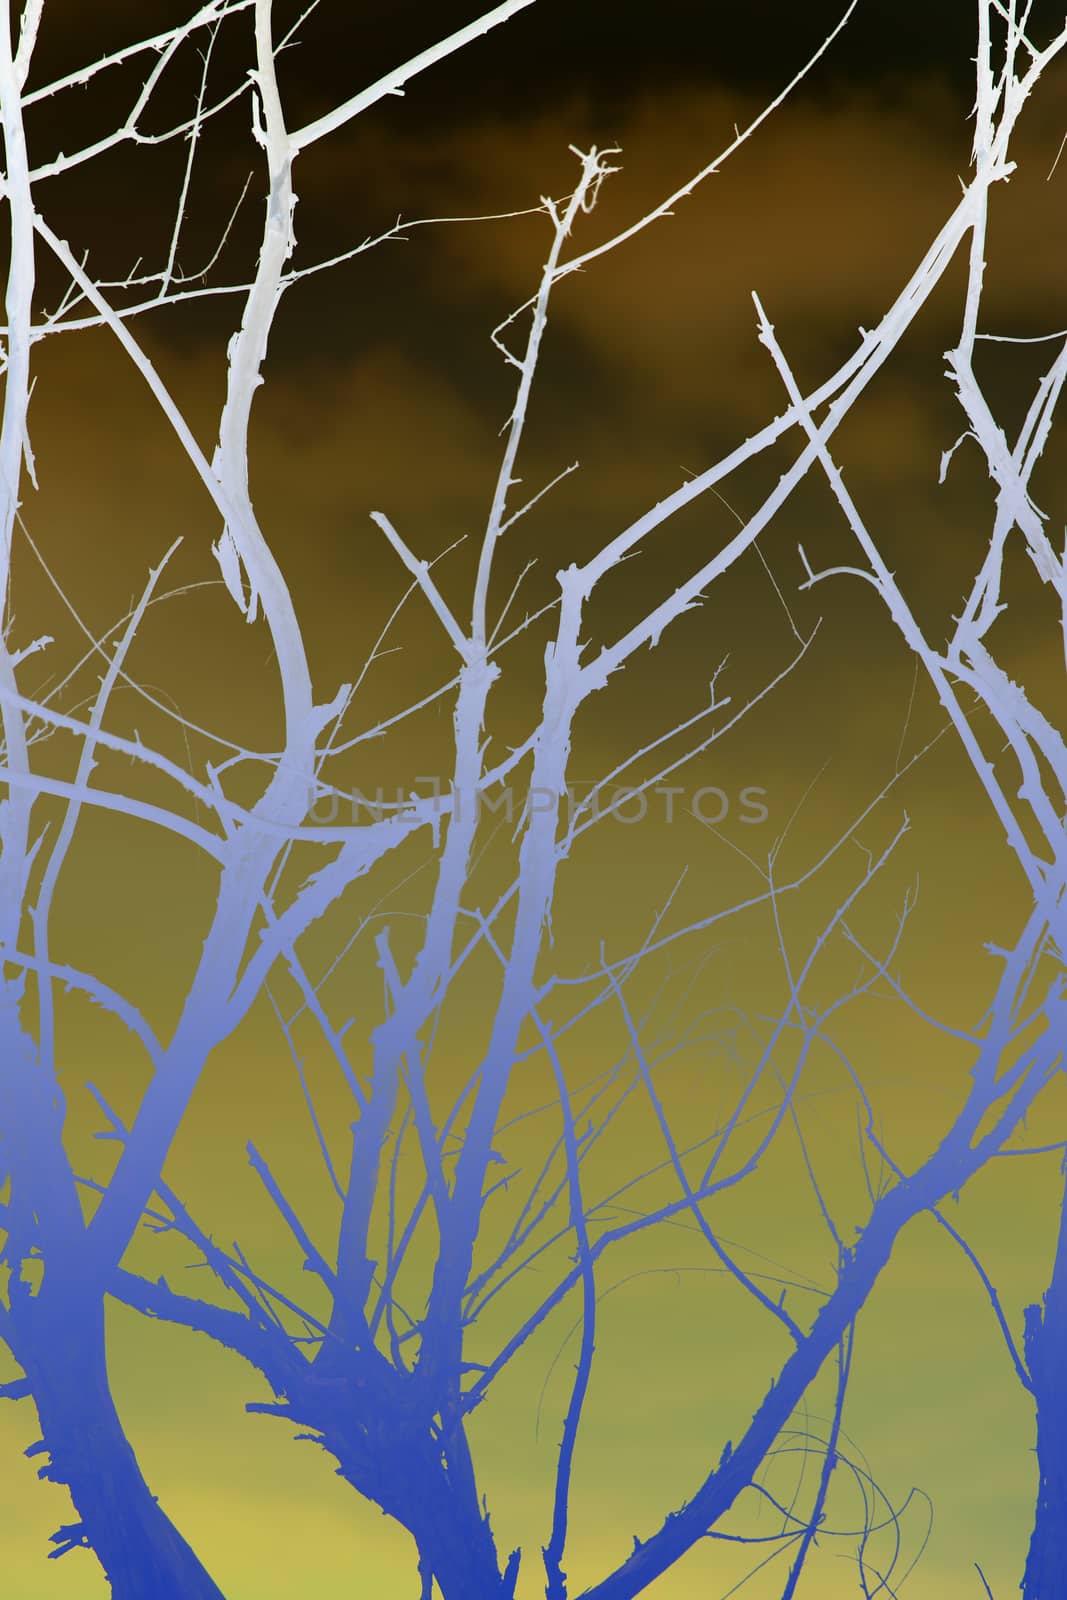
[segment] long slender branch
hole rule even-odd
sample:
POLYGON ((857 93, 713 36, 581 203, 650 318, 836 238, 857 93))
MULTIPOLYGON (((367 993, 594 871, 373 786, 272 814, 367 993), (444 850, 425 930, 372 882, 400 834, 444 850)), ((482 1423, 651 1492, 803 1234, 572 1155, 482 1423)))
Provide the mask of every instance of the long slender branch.
POLYGON ((291 135, 291 145, 294 154, 343 126, 369 107, 387 96, 403 93, 404 87, 410 80, 506 21, 531 4, 535 0, 504 0, 504 2, 445 39, 421 52, 351 98, 339 107, 303 127, 291 135))

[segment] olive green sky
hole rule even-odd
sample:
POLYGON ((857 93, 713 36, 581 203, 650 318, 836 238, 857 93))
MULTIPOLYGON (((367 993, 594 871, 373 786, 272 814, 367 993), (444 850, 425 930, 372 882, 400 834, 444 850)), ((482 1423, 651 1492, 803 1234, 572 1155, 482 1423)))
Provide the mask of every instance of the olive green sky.
MULTIPOLYGON (((518 611, 547 601, 558 566, 583 555, 782 408, 781 387, 755 333, 754 288, 805 384, 825 377, 895 296, 956 198, 968 159, 972 5, 905 6, 866 2, 810 83, 714 178, 636 241, 559 288, 520 473, 532 492, 577 458, 581 464, 504 546, 498 600, 535 553, 518 611)), ((320 700, 358 671, 407 581, 367 514, 384 509, 423 557, 468 537, 437 569, 445 594, 461 596, 489 498, 512 387, 488 333, 535 285, 549 230, 541 216, 425 227, 292 288, 282 306, 255 415, 252 475, 258 509, 303 617, 320 700)), ((940 725, 935 704, 867 587, 840 581, 802 594, 798 541, 816 563, 851 560, 849 535, 822 484, 812 479, 726 581, 653 654, 643 652, 579 723, 573 770, 583 780, 704 703, 712 671, 729 656, 721 688, 740 704, 787 664, 800 633, 823 621, 805 662, 734 734, 695 763, 700 783, 767 790, 767 824, 605 826, 562 872, 558 961, 569 968, 636 944, 686 866, 674 913, 679 923, 752 892, 756 873, 731 844, 763 859, 802 800, 781 861, 787 875, 816 858, 940 725)), ((699 169, 785 82, 839 14, 831 5, 666 3, 540 0, 529 11, 296 163, 298 266, 309 266, 405 219, 521 211, 573 184, 572 144, 619 144, 621 166, 576 241, 584 249, 642 214, 699 169)), ((134 657, 138 679, 223 736, 269 748, 279 729, 266 635, 243 625, 216 579, 213 518, 138 378, 102 332, 44 343, 30 418, 41 488, 24 496, 25 524, 91 632, 111 626, 176 536, 173 584, 210 584, 156 607, 134 657)), ((974 1597, 977 1559, 1001 1600, 1021 1573, 1031 1482, 1032 1420, 974 1278, 932 1225, 911 1230, 861 1326, 848 1428, 898 1501, 917 1483, 936 1501, 935 1535, 906 1591, 921 1600, 974 1597)), ((406 1541, 339 1484, 327 1461, 240 1406, 259 1389, 203 1342, 115 1314, 115 1386, 150 1480, 233 1600, 405 1596, 414 1589, 406 1541)), ((577 1489, 572 1577, 591 1582, 695 1483, 754 1408, 783 1350, 760 1321, 705 1272, 690 1239, 678 1232, 616 1263, 577 1489)), ((940 640, 990 522, 986 471, 962 449, 942 489, 938 459, 961 431, 940 356, 957 334, 961 273, 956 267, 834 445, 851 487, 932 638, 940 640)), ((978 1018, 996 974, 981 941, 1013 938, 1024 891, 964 762, 946 739, 890 794, 859 840, 881 850, 907 811, 913 826, 856 925, 884 941, 909 884, 921 885, 901 964, 921 1003, 955 1023, 978 1018)), ((214 880, 175 845, 92 821, 57 909, 56 958, 90 963, 167 1027, 199 949, 214 880)), ((326 1231, 331 1214, 282 1044, 264 1008, 214 1062, 174 1155, 173 1181, 272 1270, 301 1277, 241 1155, 254 1136, 326 1231)), ((1020 335, 1064 326, 1065 164, 1049 177, 1062 133, 1063 73, 1049 78, 1019 129, 1019 174, 996 196, 986 308, 989 325, 1020 335)), ((59 233, 108 279, 166 251, 181 152, 140 150, 42 185, 37 202, 59 233)), ((471 5, 322 0, 281 74, 292 122, 308 119, 475 12, 471 5)), ((495 1527, 537 1551, 564 1389, 566 1314, 533 1347, 479 1425, 495 1527)), ((967 1058, 873 1001, 844 1026, 897 1151, 913 1157, 931 1140, 965 1081, 967 1058)), ((792 458, 795 441, 689 512, 615 576, 591 612, 590 633, 607 640, 721 543, 792 458)), ((1056 1188, 1055 1160, 983 1174, 961 1210, 1016 1322, 1048 1269, 1056 1188)), ((16 1452, 34 1437, 30 1419, 0 1411, 0 1543, 14 1600, 97 1600, 103 1585, 80 1557, 45 1564, 46 1537, 66 1511, 16 1452)), ((260 222, 257 154, 241 107, 209 133, 194 175, 178 261, 190 273, 209 259, 250 171, 253 183, 210 282, 241 283, 260 222)), ((140 319, 136 330, 209 448, 239 300, 224 295, 140 319)), ((750 1248, 818 1273, 830 1250, 800 1185, 796 1148, 779 1155, 722 1224, 750 1248)), ((738 1004, 757 1021, 784 993, 770 919, 762 915, 678 951, 678 967, 707 958, 690 1010, 738 1004)), ((47 0, 37 81, 181 14, 181 4, 47 0)), ((451 675, 447 644, 410 600, 356 704, 357 726, 451 675)), ((818 1065, 803 1122, 830 1193, 861 1220, 854 1111, 829 1060, 818 1065)), ((141 1082, 135 1055, 107 1022, 71 1004, 66 1035, 78 1150, 92 1126, 74 1087, 95 1078, 132 1112, 141 1082)), ((16 642, 54 633, 40 685, 78 659, 78 631, 23 540, 16 558, 16 642)), ((344 781, 370 789, 441 769, 448 704, 345 770, 344 781)), ((30 115, 31 156, 42 161, 113 120, 134 78, 30 115)), ((727 1047, 689 1053, 670 1091, 680 1118, 706 1117, 731 1084, 727 1047)), ((707 1546, 656 1586, 657 1600, 722 1594, 743 1569, 724 1546, 707 1546)), ((1005 626, 1013 671, 1059 692, 1041 647, 1039 600, 1024 588, 1005 626)), ((788 902, 787 933, 800 951, 863 863, 854 846, 808 896, 788 902)), ((501 749, 522 724, 542 642, 530 637, 492 732, 501 749)), ((183 751, 182 737, 130 694, 116 698, 112 725, 183 751)), ((989 360, 1011 421, 1041 357, 1001 351, 989 360)), ((831 1545, 812 1568, 811 1595, 853 1593, 852 1565, 831 1545)), ((605 1157, 605 1177, 643 1162, 649 1127, 635 1116, 605 1157)), ((572 1070, 591 1076, 619 1043, 615 1019, 583 1034, 572 1070)), ((423 903, 399 871, 378 883, 399 922, 423 903)), ((476 1022, 441 1046, 444 1088, 462 1072, 476 1022)), ((352 900, 310 942, 322 960, 352 922, 352 900)), ((243 23, 219 47, 221 82, 247 59, 243 23)), ((330 999, 373 1016, 367 973, 330 999)), ((1053 455, 1038 486, 1047 506, 1062 504, 1063 467, 1053 455)), ((344 1108, 324 1073, 319 1087, 343 1141, 344 1108)), ((818 983, 825 1000, 847 970, 831 961, 818 983)), ((163 105, 183 109, 191 73, 163 105)), ((71 705, 95 687, 83 668, 71 705)), ((522 1600, 537 1593, 532 1555, 522 1600)))

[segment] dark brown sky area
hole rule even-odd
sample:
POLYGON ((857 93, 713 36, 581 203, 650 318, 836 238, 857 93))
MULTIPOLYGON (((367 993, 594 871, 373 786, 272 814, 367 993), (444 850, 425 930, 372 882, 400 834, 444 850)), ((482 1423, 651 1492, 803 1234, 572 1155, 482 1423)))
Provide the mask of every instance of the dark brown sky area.
MULTIPOLYGON (((474 95, 482 107, 508 112, 542 106, 573 90, 584 90, 608 107, 650 87, 713 82, 759 92, 777 87, 845 13, 842 0, 810 0, 802 6, 767 0, 732 7, 707 0, 661 0, 654 10, 629 0, 538 0, 537 4, 424 80, 410 102, 437 114, 470 115, 474 95)), ((315 56, 314 68, 293 69, 309 97, 351 93, 352 71, 358 62, 360 82, 369 80, 475 18, 484 9, 454 0, 368 0, 351 7, 323 0, 301 28, 305 59, 315 56)), ((890 0, 862 0, 821 73, 821 93, 829 81, 849 85, 934 72, 948 79, 964 99, 972 92, 966 54, 973 54, 974 8, 967 0, 950 0, 926 8, 901 6, 890 0)), ((49 0, 49 27, 42 38, 39 57, 43 72, 79 63, 101 43, 124 42, 148 16, 150 28, 166 29, 188 14, 181 0, 114 0, 90 10, 74 0, 49 0)), ((274 7, 284 26, 306 8, 289 1, 274 7)), ((1040 23, 1030 33, 1041 41, 1040 23)))
MULTIPOLYGON (((532 493, 577 459, 577 470, 503 544, 493 602, 498 608, 532 556, 515 617, 552 599, 559 565, 580 558, 782 409, 782 386, 757 338, 751 291, 757 289, 804 384, 824 380, 892 303, 955 202, 969 158, 974 6, 961 0, 926 9, 864 0, 807 83, 722 169, 663 221, 557 289, 519 473, 532 493)), ((466 541, 436 569, 444 594, 464 605, 514 387, 488 333, 534 290, 550 232, 542 215, 422 227, 290 288, 279 314, 254 415, 251 468, 259 515, 293 589, 322 698, 356 673, 409 579, 368 518, 385 509, 420 556, 466 541)), ((574 241, 582 250, 636 220, 699 170, 783 87, 842 14, 830 5, 628 5, 539 3, 298 158, 297 267, 307 268, 404 219, 518 211, 567 192, 577 171, 568 145, 616 142, 621 167, 574 241)), ((912 702, 913 664, 869 588, 852 580, 803 592, 799 542, 815 564, 854 561, 852 536, 814 473, 726 583, 606 690, 584 729, 578 776, 602 771, 609 753, 695 711, 724 656, 735 705, 760 690, 821 617, 820 636, 805 665, 730 741, 730 779, 772 788, 781 821, 820 773, 829 770, 813 825, 829 832, 869 801, 888 774, 907 718, 906 754, 939 726, 940 711, 922 686, 912 702)), ((270 642, 235 616, 210 553, 214 517, 138 378, 106 332, 44 341, 31 417, 42 488, 25 499, 25 519, 91 628, 111 626, 171 540, 182 537, 173 580, 210 587, 158 608, 138 647, 138 670, 200 723, 271 749, 278 736, 274 693, 263 694, 270 642)), ((943 488, 937 464, 962 427, 941 356, 958 334, 962 277, 958 262, 835 441, 848 483, 934 641, 942 639, 990 519, 985 467, 962 449, 943 488)), ((1063 326, 1064 165, 1052 171, 1063 130, 1061 79, 1049 78, 1018 130, 1019 173, 995 195, 984 325, 1022 334, 1063 326)), ((157 269, 166 257, 188 145, 123 149, 38 185, 36 203, 104 278, 157 269)), ((320 2, 279 65, 289 126, 299 126, 475 14, 471 6, 320 2)), ((240 286, 253 270, 264 185, 245 95, 206 128, 192 173, 176 261, 193 287, 240 286), (212 271, 199 277, 247 183, 248 194, 212 271)), ((798 449, 792 438, 656 534, 607 584, 590 611, 590 636, 607 642, 695 569, 754 511, 798 449)), ((212 448, 239 294, 219 294, 131 322, 208 452, 212 448)), ((71 0, 49 0, 31 87, 187 14, 182 4, 110 4, 91 13, 71 0)), ((142 61, 28 111, 31 158, 36 165, 103 135, 132 102, 146 70, 142 61)), ((448 644, 410 602, 388 637, 398 652, 370 672, 353 722, 388 714, 453 671, 448 644)), ((449 723, 436 704, 394 749, 377 745, 369 784, 405 781, 444 748, 449 723)), ((53 631, 74 654, 69 615, 23 548, 17 610, 27 629, 53 631)), ((1041 346, 989 349, 997 399, 1011 423, 1045 355, 1041 346)), ((519 690, 500 693, 495 740, 524 735, 544 635, 513 648, 519 690)), ((241 15, 221 30, 212 57, 208 99, 242 83, 251 59, 251 20, 241 15)), ((187 48, 141 124, 155 133, 187 114, 198 90, 200 55, 187 48)), ((960 814, 987 821, 975 786, 947 754, 932 781, 960 814)), ((1035 594, 1005 620, 1021 677, 1031 668, 1035 594)), ((1051 451, 1041 492, 1054 510, 1063 474, 1051 451)), ((61 281, 42 255, 42 305, 55 304, 61 281)), ((288 1, 275 7, 276 38, 300 13, 288 1)), ((178 754, 179 733, 161 724, 157 736, 178 754)), ((351 781, 369 781, 363 750, 351 781)), ((115 715, 144 715, 131 696, 115 715)), ((111 288, 120 306, 142 291, 111 288)))
MULTIPOLYGON (((531 485, 579 457, 583 470, 560 488, 536 531, 548 580, 561 550, 602 536, 781 408, 781 386, 756 338, 750 291, 758 289, 804 382, 823 379, 892 301, 954 202, 969 156, 974 7, 966 0, 922 8, 864 0, 805 85, 714 178, 663 222, 557 291, 525 458, 531 485)), ((583 249, 637 218, 697 171, 790 79, 844 10, 828 3, 725 6, 670 0, 658 7, 541 1, 299 158, 296 266, 307 267, 404 219, 518 210, 567 191, 577 171, 568 144, 619 143, 621 168, 575 241, 583 249)), ((362 557, 380 565, 364 539, 365 509, 384 500, 422 526, 430 554, 458 527, 481 517, 512 388, 488 331, 533 289, 548 237, 545 218, 423 228, 290 290, 279 314, 257 415, 258 471, 297 474, 316 516, 300 532, 326 570, 345 560, 357 522, 362 557), (416 439, 421 470, 408 470, 416 439)), ((958 421, 939 358, 958 326, 960 273, 954 272, 842 435, 859 487, 883 495, 890 483, 913 521, 944 515, 933 475, 958 421)), ((38 186, 38 202, 59 232, 107 278, 158 267, 166 255, 187 145, 122 150, 38 186)), ((1062 131, 1052 80, 1020 126, 1021 174, 996 196, 987 304, 1019 333, 1059 326, 1064 168, 1046 183, 1062 131)), ((291 126, 318 115, 383 71, 477 14, 471 6, 321 0, 282 59, 281 82, 291 126)), ((198 151, 176 261, 190 275, 208 263, 248 180, 248 191, 215 268, 196 287, 246 282, 259 236, 263 181, 244 97, 207 128, 198 151)), ((143 317, 137 325, 209 445, 238 298, 229 294, 143 317)), ((49 2, 32 80, 37 83, 186 14, 182 4, 49 2)), ((138 381, 122 379, 99 334, 44 354, 34 416, 46 455, 51 414, 69 451, 74 407, 81 437, 91 430, 96 360, 106 361, 112 404, 150 427, 138 381)), ((30 152, 40 162, 110 129, 145 75, 141 61, 29 111, 30 152)), ((156 132, 188 112, 199 79, 199 55, 186 49, 142 124, 156 132)), ((251 18, 239 16, 218 34, 210 82, 216 93, 239 84, 250 62, 251 18)), ((996 356, 1007 399, 1035 356, 1000 350, 996 356)), ((759 468, 724 489, 744 503, 766 486, 768 468, 759 468)), ((42 304, 55 303, 60 281, 44 260, 42 304)), ((730 527, 730 512, 708 506, 701 526, 730 527)), ((275 6, 278 37, 302 8, 275 6)), ((669 575, 671 535, 656 546, 669 575)))
MULTIPOLYGON (((757 338, 751 291, 757 289, 803 382, 823 380, 889 306, 954 204, 969 157, 974 6, 955 0, 923 9, 864 0, 804 87, 668 220, 557 289, 519 472, 531 493, 576 459, 582 464, 501 549, 497 605, 533 554, 521 605, 551 600, 556 568, 593 548, 782 409, 782 386, 757 338)), ((423 227, 291 288, 280 309, 253 424, 252 475, 260 514, 305 619, 313 668, 327 698, 361 661, 408 581, 367 515, 384 508, 421 556, 467 539, 437 570, 445 594, 463 602, 514 388, 488 333, 534 290, 550 232, 539 216, 423 227)), ((717 154, 801 66, 843 14, 837 5, 618 5, 543 0, 302 155, 296 164, 298 268, 353 247, 397 220, 517 211, 567 192, 577 172, 569 144, 618 143, 621 167, 574 241, 585 249, 655 206, 717 154)), ((853 560, 851 538, 820 479, 809 480, 748 558, 664 643, 654 664, 642 657, 598 705, 593 736, 661 730, 667 682, 682 713, 726 654, 737 701, 787 664, 801 631, 824 619, 811 661, 731 746, 746 781, 778 783, 785 807, 830 759, 842 807, 868 801, 869 757, 896 743, 911 693, 912 665, 874 597, 855 582, 802 593, 798 541, 816 562, 853 560)), ((213 517, 137 377, 107 334, 93 331, 44 343, 31 418, 42 488, 23 509, 91 626, 110 625, 173 537, 183 536, 174 575, 193 584, 216 580, 213 517)), ((940 356, 958 334, 962 277, 958 263, 837 439, 845 474, 934 638, 942 638, 990 510, 985 470, 962 450, 945 489, 936 485, 938 459, 961 429, 940 356)), ((1067 163, 1046 182, 1063 132, 1057 83, 1050 80, 1019 128, 1020 174, 995 196, 986 313, 1016 334, 1067 324, 1061 272, 1067 163)), ((58 232, 108 280, 165 261, 188 145, 125 148, 38 185, 37 202, 58 232)), ((476 14, 472 6, 320 1, 279 66, 290 127, 302 124, 476 14)), ((240 624, 218 584, 157 614, 140 660, 192 717, 242 738, 263 705, 264 637, 240 624)), ((193 169, 176 264, 193 276, 209 262, 247 183, 249 189, 217 262, 194 288, 247 282, 262 225, 263 176, 246 94, 205 129, 193 169)), ((693 570, 761 501, 798 448, 791 439, 674 522, 607 584, 590 615, 593 637, 609 639, 693 570)), ((227 294, 152 313, 131 323, 210 452, 240 296, 227 294)), ((48 3, 31 87, 188 14, 183 5, 48 3)), ((143 59, 28 111, 31 160, 40 164, 106 133, 134 100, 146 68, 143 59)), ((450 676, 449 647, 410 604, 389 639, 402 648, 367 680, 376 714, 401 705, 430 672, 450 676)), ((143 132, 159 132, 190 112, 201 58, 186 48, 145 116, 143 132)), ((252 58, 250 16, 222 28, 212 53, 209 98, 241 84, 252 58)), ((70 618, 24 553, 21 614, 63 635, 70 618)), ((1000 397, 1012 415, 1044 352, 1001 348, 995 354, 1000 397)), ((929 734, 940 713, 919 693, 911 734, 929 734)), ((42 306, 56 303, 62 282, 42 254, 42 306)), ((277 38, 301 12, 289 0, 274 7, 277 38)), ((448 723, 411 726, 422 753, 448 723)), ((1031 631, 1025 608, 1015 626, 1023 665, 1031 631)), ((543 643, 531 635, 527 665, 536 675, 543 643)))

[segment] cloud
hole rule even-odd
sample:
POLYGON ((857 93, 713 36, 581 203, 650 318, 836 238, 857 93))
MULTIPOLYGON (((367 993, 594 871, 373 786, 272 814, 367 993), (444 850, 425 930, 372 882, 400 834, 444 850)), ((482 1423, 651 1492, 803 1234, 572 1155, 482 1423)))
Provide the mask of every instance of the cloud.
MULTIPOLYGON (((891 304, 957 200, 967 170, 971 132, 950 92, 931 79, 916 84, 910 97, 872 91, 783 105, 721 171, 675 207, 674 214, 557 289, 551 331, 573 340, 615 379, 637 384, 667 407, 727 405, 744 416, 781 396, 768 356, 758 347, 751 293, 756 290, 802 373, 822 373, 891 304)), ((570 189, 578 169, 568 144, 619 143, 623 171, 605 185, 595 214, 582 222, 574 246, 582 251, 645 214, 708 162, 760 109, 759 101, 716 88, 645 93, 611 126, 600 126, 582 99, 523 119, 470 122, 432 141, 392 136, 370 123, 320 157, 304 191, 311 210, 344 193, 380 214, 447 215, 519 209, 570 189)), ((995 196, 993 234, 1000 251, 990 274, 991 310, 1004 314, 1048 305, 1060 296, 1060 262, 1067 226, 1043 179, 1057 148, 1051 110, 1019 130, 1020 178, 995 196)), ((472 308, 489 302, 501 316, 532 294, 549 240, 549 221, 544 216, 498 224, 428 230, 417 238, 441 300, 472 308)))

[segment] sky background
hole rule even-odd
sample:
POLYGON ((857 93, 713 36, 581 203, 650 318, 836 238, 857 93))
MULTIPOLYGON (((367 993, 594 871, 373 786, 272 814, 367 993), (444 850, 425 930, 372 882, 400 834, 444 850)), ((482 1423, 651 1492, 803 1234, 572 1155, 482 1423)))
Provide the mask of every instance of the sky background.
MULTIPOLYGON (((781 385, 755 333, 756 289, 803 384, 827 377, 894 298, 953 205, 969 161, 975 7, 952 0, 925 8, 865 1, 810 79, 730 162, 664 221, 557 290, 520 473, 529 491, 581 462, 503 547, 497 602, 534 554, 517 613, 551 599, 557 567, 582 557, 782 409, 781 385)), ((543 214, 420 227, 290 289, 279 314, 255 414, 251 468, 257 509, 301 613, 320 701, 360 669, 407 581, 368 515, 382 509, 423 557, 468 537, 436 570, 446 596, 466 594, 513 389, 489 331, 533 291, 550 234, 543 214)), ((596 829, 561 875, 556 964, 567 970, 636 944, 686 868, 671 914, 679 925, 744 896, 788 823, 781 873, 804 871, 941 727, 937 708, 868 586, 841 580, 801 593, 800 542, 815 565, 853 559, 848 529, 814 477, 707 602, 615 680, 579 722, 572 773, 584 782, 704 703, 712 673, 738 706, 782 671, 818 619, 819 632, 802 665, 723 742, 695 760, 689 784, 722 787, 732 808, 715 833, 688 814, 596 829), (765 790, 766 823, 746 825, 736 798, 746 786, 765 790)), ((618 4, 541 1, 299 159, 296 267, 311 267, 405 220, 521 212, 574 184, 572 145, 618 144, 622 157, 575 241, 584 250, 644 213, 699 170, 790 78, 841 14, 829 5, 618 4)), ((43 340, 30 420, 41 488, 26 495, 15 562, 15 639, 56 636, 30 689, 51 685, 126 608, 175 537, 171 584, 193 588, 153 609, 135 653, 136 678, 194 722, 247 745, 274 748, 280 727, 267 638, 237 617, 209 552, 219 530, 136 374, 104 332, 43 340)), ((897 1504, 918 1484, 936 1505, 931 1542, 904 1593, 946 1600, 978 1595, 977 1560, 999 1600, 1019 1583, 1032 1495, 1032 1420, 974 1276, 931 1222, 909 1231, 861 1323, 846 1427, 897 1504)), ((264 1394, 237 1364, 196 1338, 114 1313, 114 1387, 149 1481, 233 1600, 413 1593, 408 1541, 338 1481, 325 1458, 241 1405, 264 1394)), ((684 1495, 746 1421, 785 1350, 676 1229, 615 1260, 578 1479, 571 1577, 591 1583, 684 1495)), ((940 643, 991 521, 985 468, 963 448, 942 488, 937 463, 961 430, 941 355, 958 337, 962 269, 956 264, 834 444, 852 491, 932 639, 940 643)), ((1023 886, 963 759, 945 738, 888 795, 858 839, 881 851, 907 814, 912 826, 855 924, 884 944, 909 885, 921 886, 899 964, 920 1003, 953 1024, 978 1020, 997 972, 981 943, 1012 941, 1026 905, 1023 886)), ((265 1006, 211 1064, 169 1171, 214 1229, 281 1276, 301 1276, 242 1156, 253 1137, 328 1239, 331 1208, 283 1043, 265 1006)), ((127 990, 166 1031, 213 906, 214 876, 178 846, 94 817, 85 824, 56 911, 55 952, 127 990)), ((769 916, 746 916, 672 955, 676 1028, 696 1030, 665 1091, 682 1125, 714 1122, 786 992, 769 916)), ((1021 123, 1017 175, 996 195, 984 316, 989 331, 1041 333, 1064 326, 1063 73, 1051 73, 1021 123)), ((482 1476, 502 1548, 529 1543, 523 1600, 532 1595, 569 1362, 566 1313, 530 1349, 476 1423, 482 1476)), ((37 205, 106 281, 166 258, 186 147, 123 150, 39 185, 37 205)), ((476 13, 471 5, 321 0, 279 69, 290 126, 309 120, 476 13)), ((919 1159, 962 1094, 969 1059, 886 1002, 864 1002, 839 1027, 900 1158, 919 1159)), ((727 539, 792 459, 795 441, 730 478, 615 574, 590 611, 590 634, 609 641, 727 539)), ((961 1224, 997 1279, 1014 1324, 1042 1289, 1054 1239, 1056 1164, 1000 1162, 963 1198, 961 1224)), ((249 174, 252 182, 206 285, 244 282, 260 228, 261 183, 244 100, 212 124, 195 165, 176 259, 190 275, 210 261, 249 174)), ((17 1453, 35 1437, 24 1407, 0 1411, 0 1543, 16 1600, 97 1600, 104 1587, 87 1559, 42 1560, 66 1507, 17 1453)), ((138 319, 138 335, 210 452, 240 298, 222 293, 138 319)), ((720 1221, 745 1248, 817 1276, 830 1260, 794 1146, 784 1147, 720 1221)), ((144 1079, 136 1055, 106 1020, 71 1002, 63 1035, 74 1144, 98 1173, 108 1164, 80 1085, 91 1079, 132 1113, 144 1079)), ((184 13, 183 5, 48 0, 31 88, 184 13)), ((864 1216, 853 1101, 830 1057, 815 1061, 801 1117, 827 1191, 846 1219, 864 1216)), ((353 726, 376 720, 452 674, 447 647, 411 600, 355 702, 353 726)), ((28 112, 31 159, 40 164, 113 126, 138 89, 137 67, 28 112)), ((448 702, 341 768, 338 781, 372 790, 445 769, 448 702)), ((1001 636, 1009 668, 1053 701, 1062 667, 1044 651, 1042 598, 1020 564, 1001 636)), ((854 845, 785 910, 789 947, 801 953, 864 863, 854 845)), ((749 1554, 709 1543, 654 1588, 658 1600, 726 1594, 749 1554)), ((489 969, 474 970, 437 1056, 442 1105, 468 1065, 489 969)), ((111 725, 200 764, 215 753, 127 692, 116 697, 111 725)), ((526 722, 544 634, 516 646, 492 729, 500 750, 526 722)), ((1041 347, 986 347, 987 374, 1011 426, 1041 368, 1041 347)), ((650 1122, 623 1116, 596 1169, 604 1186, 649 1162, 650 1122)), ((622 1035, 612 1017, 578 1032, 567 1069, 582 1080, 609 1063, 622 1035)), ((393 868, 365 892, 386 895, 399 950, 427 883, 393 868)), ((820 1551, 807 1588, 828 1600, 856 1591, 852 1544, 820 1551)), ((330 1003, 374 1025, 373 955, 337 976, 330 1003)), ((145 124, 162 129, 189 106, 199 67, 190 53, 145 124)), ((236 83, 250 60, 247 18, 220 37, 213 72, 236 83)), ((352 897, 308 941, 323 966, 365 905, 352 897)), ((310 1066, 342 1152, 346 1107, 312 1053, 310 1066)), ((1053 451, 1037 486, 1055 521, 1065 477, 1053 451)), ((817 973, 816 996, 828 1000, 855 971, 835 955, 817 973)), ((522 1161, 547 1135, 537 1118, 511 1134, 522 1161)), ((1050 1100, 1034 1142, 1057 1136, 1062 1106, 1050 1100)), ((64 701, 81 706, 96 680, 82 667, 64 701)), ((776 1596, 785 1577, 774 1567, 746 1592, 776 1596)), ((54 305, 61 280, 43 264, 41 307, 54 305)), ((924 1525, 917 1501, 904 1527, 913 1552, 924 1525)), ((640 981, 649 1000, 669 962, 640 981)), ((481 881, 501 871, 498 839, 481 881)))

